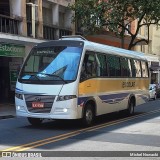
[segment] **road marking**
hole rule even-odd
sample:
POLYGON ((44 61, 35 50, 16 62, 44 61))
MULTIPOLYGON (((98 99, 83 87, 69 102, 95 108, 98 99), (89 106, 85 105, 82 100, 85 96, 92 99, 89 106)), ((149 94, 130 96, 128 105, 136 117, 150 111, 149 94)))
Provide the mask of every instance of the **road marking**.
POLYGON ((62 140, 78 135, 82 133, 88 132, 100 129, 102 128, 111 126, 117 124, 132 120, 137 118, 142 117, 156 113, 160 112, 160 109, 157 110, 155 110, 148 113, 144 113, 130 117, 127 117, 119 120, 119 119, 114 121, 103 123, 105 124, 101 124, 94 126, 90 127, 77 130, 78 131, 74 131, 67 133, 63 134, 48 138, 44 139, 29 143, 18 146, 13 147, 9 148, 8 148, 2 151, 24 151, 37 147, 42 146, 46 144, 48 144, 62 140))
POLYGON ((54 139, 48 142, 45 142, 31 146, 22 148, 22 149, 17 150, 19 151, 24 151, 37 147, 42 146, 46 144, 48 144, 62 140, 75 136, 81 134, 79 133, 74 133, 74 134, 62 137, 58 139, 54 139))

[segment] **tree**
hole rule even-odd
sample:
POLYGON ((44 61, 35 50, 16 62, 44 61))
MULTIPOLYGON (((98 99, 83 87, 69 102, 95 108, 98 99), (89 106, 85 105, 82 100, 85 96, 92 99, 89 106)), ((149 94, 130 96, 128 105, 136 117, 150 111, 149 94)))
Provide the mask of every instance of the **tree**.
POLYGON ((73 21, 79 19, 84 32, 84 34, 92 34, 104 29, 105 28, 114 33, 122 39, 122 49, 124 46, 124 34, 126 30, 130 36, 130 42, 128 48, 129 50, 133 47, 139 43, 143 41, 147 43, 148 45, 149 41, 149 29, 150 25, 154 24, 155 25, 159 25, 160 19, 160 0, 106 0, 76 0, 75 4, 69 5, 69 8, 74 11, 75 11, 75 16, 73 17, 73 21), (144 27, 142 26, 146 26, 148 30, 148 40, 144 39, 136 40, 136 38, 138 34, 141 27, 144 27), (135 20, 137 20, 137 27, 135 33, 131 32, 129 28, 127 27, 135 20))

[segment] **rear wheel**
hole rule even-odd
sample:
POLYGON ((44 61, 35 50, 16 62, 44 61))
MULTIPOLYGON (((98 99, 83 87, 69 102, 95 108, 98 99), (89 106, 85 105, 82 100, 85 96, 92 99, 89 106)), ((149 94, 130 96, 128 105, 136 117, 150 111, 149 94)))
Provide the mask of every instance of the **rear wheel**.
POLYGON ((35 126, 39 126, 41 124, 43 120, 40 118, 34 118, 28 117, 28 120, 31 125, 35 126))
POLYGON ((155 93, 153 100, 156 100, 157 98, 157 94, 155 93))
POLYGON ((129 115, 133 115, 134 114, 134 110, 135 104, 133 99, 131 99, 128 105, 127 114, 129 115))
POLYGON ((95 116, 93 107, 95 107, 91 105, 93 104, 88 103, 90 104, 87 104, 84 110, 83 117, 83 124, 86 126, 91 126, 93 124, 94 118, 95 116))

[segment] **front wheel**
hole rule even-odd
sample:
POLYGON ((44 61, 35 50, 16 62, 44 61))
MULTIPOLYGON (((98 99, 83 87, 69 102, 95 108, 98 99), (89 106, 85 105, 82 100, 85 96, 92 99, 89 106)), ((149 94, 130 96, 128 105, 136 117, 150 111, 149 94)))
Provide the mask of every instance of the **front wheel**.
POLYGON ((28 117, 28 120, 31 125, 35 126, 39 126, 42 122, 43 120, 39 118, 34 118, 28 117))
POLYGON ((90 127, 93 123, 95 115, 94 114, 94 110, 92 105, 91 104, 87 104, 84 110, 83 117, 82 121, 83 119, 83 124, 88 127, 89 125, 90 127))

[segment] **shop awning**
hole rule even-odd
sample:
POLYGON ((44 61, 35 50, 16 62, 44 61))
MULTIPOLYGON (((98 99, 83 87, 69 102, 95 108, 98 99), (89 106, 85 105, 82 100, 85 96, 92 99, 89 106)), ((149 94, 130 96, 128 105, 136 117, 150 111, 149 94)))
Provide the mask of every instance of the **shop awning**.
POLYGON ((18 35, 14 35, 2 33, 0 33, 0 43, 7 43, 11 44, 26 45, 33 45, 43 42, 47 41, 45 40, 37 39, 33 38, 20 36, 18 35))

